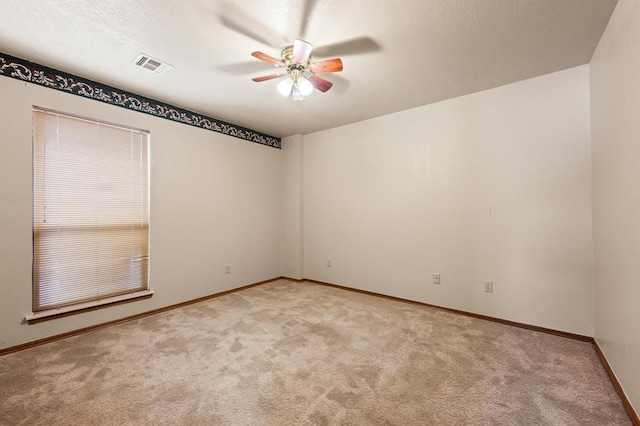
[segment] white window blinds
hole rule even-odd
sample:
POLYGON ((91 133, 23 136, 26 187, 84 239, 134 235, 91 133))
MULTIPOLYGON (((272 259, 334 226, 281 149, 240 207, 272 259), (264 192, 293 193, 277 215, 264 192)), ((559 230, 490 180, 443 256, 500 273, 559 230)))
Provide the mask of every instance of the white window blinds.
POLYGON ((34 248, 33 273, 33 310, 36 312, 148 289, 149 192, 148 171, 149 133, 92 121, 33 107, 33 160, 34 188, 33 240, 34 248))

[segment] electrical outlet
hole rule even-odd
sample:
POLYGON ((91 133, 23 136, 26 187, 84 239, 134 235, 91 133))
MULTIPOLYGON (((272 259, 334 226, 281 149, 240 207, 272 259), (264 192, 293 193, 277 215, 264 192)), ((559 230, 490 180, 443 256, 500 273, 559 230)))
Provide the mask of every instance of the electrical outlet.
POLYGON ((440 273, 433 273, 433 284, 440 284, 440 273))
POLYGON ((230 274, 231 271, 230 266, 231 265, 227 264, 225 266, 225 274, 230 274))
POLYGON ((328 266, 326 267, 332 267, 332 263, 331 259, 327 259, 326 265, 328 266))
POLYGON ((484 292, 491 293, 493 292, 493 281, 484 281, 484 292))

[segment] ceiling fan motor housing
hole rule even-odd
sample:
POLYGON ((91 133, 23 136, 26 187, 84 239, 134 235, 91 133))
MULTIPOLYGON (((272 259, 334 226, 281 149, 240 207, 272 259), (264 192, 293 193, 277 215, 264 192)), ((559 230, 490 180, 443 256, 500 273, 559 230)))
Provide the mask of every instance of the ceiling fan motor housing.
POLYGON ((311 56, 303 63, 299 63, 295 61, 293 53, 293 46, 287 46, 281 50, 281 54, 282 62, 284 63, 287 74, 291 77, 294 82, 298 80, 304 73, 309 70, 311 62, 311 56))

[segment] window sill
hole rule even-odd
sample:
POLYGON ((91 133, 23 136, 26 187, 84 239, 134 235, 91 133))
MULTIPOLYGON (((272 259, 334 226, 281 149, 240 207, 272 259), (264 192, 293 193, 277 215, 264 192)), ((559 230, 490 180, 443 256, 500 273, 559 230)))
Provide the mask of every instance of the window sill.
POLYGON ((25 321, 29 324, 34 324, 40 322, 91 311, 103 308, 108 306, 127 303, 144 299, 151 298, 154 293, 151 289, 128 294, 111 297, 100 300, 82 303, 34 313, 25 317, 25 321))

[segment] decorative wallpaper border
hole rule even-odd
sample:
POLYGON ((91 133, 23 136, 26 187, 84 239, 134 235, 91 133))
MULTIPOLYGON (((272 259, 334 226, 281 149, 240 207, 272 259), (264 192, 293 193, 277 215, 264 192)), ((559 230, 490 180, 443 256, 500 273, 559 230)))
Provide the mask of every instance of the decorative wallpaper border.
POLYGON ((67 73, 0 52, 0 75, 24 81, 117 106, 212 131, 279 149, 281 148, 281 139, 256 131, 229 123, 168 104, 67 73))

